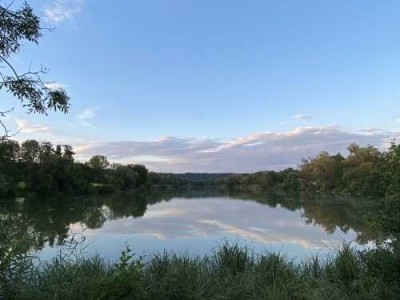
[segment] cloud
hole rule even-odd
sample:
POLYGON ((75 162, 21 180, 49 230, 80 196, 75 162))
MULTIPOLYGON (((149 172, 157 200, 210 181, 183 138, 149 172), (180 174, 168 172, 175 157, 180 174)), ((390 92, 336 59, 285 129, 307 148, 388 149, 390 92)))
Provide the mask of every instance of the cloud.
POLYGON ((95 118, 96 114, 95 113, 96 109, 94 108, 87 108, 82 112, 78 115, 78 119, 79 118, 81 124, 87 126, 93 126, 93 125, 90 121, 95 118))
POLYGON ((49 89, 53 91, 54 90, 64 89, 65 87, 66 86, 60 83, 54 82, 48 82, 50 83, 46 83, 45 86, 49 89))
MULTIPOLYGON (((127 218, 122 221, 117 219, 107 221, 101 229, 84 231, 86 235, 94 234, 98 239, 103 236, 118 233, 124 238, 138 234, 155 239, 161 240, 164 248, 172 240, 183 238, 187 240, 194 239, 203 241, 211 237, 214 241, 220 238, 226 240, 242 240, 248 243, 258 242, 264 245, 277 245, 277 247, 296 245, 304 249, 323 249, 336 246, 343 240, 355 240, 356 232, 350 230, 347 234, 339 230, 327 235, 323 227, 315 224, 311 226, 307 223, 302 210, 290 211, 281 207, 273 207, 251 201, 237 200, 230 201, 228 214, 226 199, 220 198, 209 198, 205 201, 199 201, 195 199, 176 198, 172 201, 159 203, 148 207, 145 215, 140 218, 127 218)), ((79 232, 81 226, 73 223, 70 227, 79 232)))
POLYGON ((18 127, 19 132, 22 133, 28 133, 43 132, 47 132, 51 130, 51 128, 49 127, 36 124, 33 124, 26 120, 22 119, 16 119, 15 121, 18 127))
POLYGON ((298 115, 294 115, 293 118, 301 120, 309 120, 314 118, 314 116, 305 114, 296 114, 298 115))
POLYGON ((44 11, 45 19, 49 22, 56 24, 58 24, 68 20, 72 20, 76 14, 78 14, 81 10, 82 0, 55 0, 53 3, 46 7, 45 7, 44 11))
POLYGON ((296 128, 290 131, 278 132, 259 132, 229 140, 202 139, 190 138, 165 137, 152 141, 128 141, 84 143, 76 145, 76 151, 80 159, 85 160, 96 154, 106 155, 111 161, 126 163, 143 163, 152 170, 166 172, 251 172, 268 169, 277 170, 289 167, 297 167, 301 159, 316 155, 323 150, 332 153, 340 152, 346 154, 346 147, 353 142, 363 145, 370 144, 380 148, 386 147, 391 138, 395 137, 398 133, 374 130, 360 131, 349 131, 336 126, 327 126, 325 127, 304 127, 296 128))
POLYGON ((69 122, 67 122, 66 125, 72 127, 76 127, 74 128, 79 127, 78 125, 70 122, 69 122))
POLYGON ((381 129, 375 128, 368 128, 364 129, 361 129, 360 132, 363 132, 367 134, 383 133, 385 132, 385 131, 381 129))

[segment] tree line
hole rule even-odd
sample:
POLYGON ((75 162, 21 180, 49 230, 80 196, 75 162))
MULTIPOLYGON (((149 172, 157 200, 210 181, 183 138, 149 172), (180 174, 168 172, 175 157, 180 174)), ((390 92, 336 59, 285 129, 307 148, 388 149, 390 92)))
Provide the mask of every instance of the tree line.
POLYGON ((264 171, 251 174, 237 174, 222 178, 216 179, 216 185, 220 188, 225 188, 254 189, 266 191, 283 191, 287 192, 296 191, 300 191, 330 193, 345 193, 354 195, 375 196, 386 196, 400 193, 400 146, 393 141, 387 151, 381 151, 372 146, 362 147, 356 144, 351 144, 348 148, 349 155, 346 157, 339 153, 332 155, 327 152, 321 152, 318 156, 311 158, 303 159, 298 169, 289 168, 281 171, 264 171))
POLYGON ((21 143, 11 140, 6 140, 0 143, 0 193, 4 195, 20 190, 42 193, 57 193, 88 192, 94 189, 103 192, 118 190, 131 190, 148 185, 158 186, 162 185, 202 187, 207 186, 216 186, 221 189, 235 189, 265 191, 276 191, 295 192, 299 191, 329 193, 343 193, 356 195, 379 196, 394 195, 400 193, 400 146, 393 142, 386 151, 381 151, 372 146, 362 147, 353 143, 348 147, 349 155, 345 157, 340 153, 332 155, 326 152, 322 152, 316 157, 303 159, 298 169, 289 168, 281 171, 262 171, 250 174, 214 174, 192 173, 178 174, 149 172, 144 165, 133 164, 123 165, 109 162, 105 156, 95 155, 86 163, 75 161, 73 148, 68 145, 54 145, 48 142, 39 142, 35 140, 28 140, 21 143))
POLYGON ((14 193, 18 191, 22 191, 42 193, 58 193, 89 192, 95 190, 101 191, 124 190, 131 190, 143 186, 147 183, 148 175, 148 171, 145 166, 134 164, 125 165, 117 164, 110 164, 105 156, 99 155, 95 155, 86 163, 75 161, 74 157, 75 153, 70 145, 54 145, 49 142, 39 142, 35 140, 29 140, 19 143, 13 140, 5 140, 0 143, 0 194, 5 195, 14 193))

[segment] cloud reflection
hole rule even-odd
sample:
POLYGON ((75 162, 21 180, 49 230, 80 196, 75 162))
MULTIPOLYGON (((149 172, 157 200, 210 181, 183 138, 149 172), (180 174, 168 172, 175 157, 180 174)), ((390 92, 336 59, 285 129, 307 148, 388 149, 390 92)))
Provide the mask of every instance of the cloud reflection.
POLYGON ((350 231, 346 234, 338 230, 332 234, 327 234, 322 227, 315 225, 307 225, 302 215, 304 210, 290 211, 279 206, 274 208, 254 202, 224 198, 212 198, 192 199, 176 198, 168 202, 158 203, 149 207, 145 215, 141 218, 128 218, 106 221, 102 228, 94 230, 88 230, 86 234, 99 238, 110 235, 119 236, 123 238, 139 236, 145 236, 164 241, 165 246, 177 239, 185 239, 190 243, 191 239, 202 239, 206 241, 220 241, 226 238, 238 238, 248 241, 253 241, 268 245, 279 245, 292 244, 305 249, 320 249, 333 247, 343 240, 350 241, 356 239, 356 232, 350 231))

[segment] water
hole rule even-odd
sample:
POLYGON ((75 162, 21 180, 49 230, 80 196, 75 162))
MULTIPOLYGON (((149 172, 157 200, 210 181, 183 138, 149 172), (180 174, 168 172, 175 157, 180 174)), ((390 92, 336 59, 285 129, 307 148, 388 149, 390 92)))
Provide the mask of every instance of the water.
POLYGON ((16 237, 28 232, 31 239, 30 251, 34 252, 42 259, 50 259, 65 247, 64 242, 71 240, 73 235, 78 242, 84 237, 85 241, 78 247, 84 247, 84 255, 99 254, 113 260, 117 259, 125 245, 129 244, 135 253, 146 256, 154 252, 174 250, 195 255, 201 255, 207 253, 224 241, 235 242, 251 247, 257 253, 268 251, 280 252, 293 259, 300 259, 316 253, 322 253, 332 250, 344 241, 361 248, 373 240, 376 233, 365 217, 366 204, 360 205, 361 200, 345 199, 330 197, 287 197, 268 194, 256 195, 223 195, 205 191, 172 191, 141 194, 123 194, 104 197, 51 198, 45 200, 41 198, 21 200, 3 203, 2 214, 10 218, 9 226, 16 237))

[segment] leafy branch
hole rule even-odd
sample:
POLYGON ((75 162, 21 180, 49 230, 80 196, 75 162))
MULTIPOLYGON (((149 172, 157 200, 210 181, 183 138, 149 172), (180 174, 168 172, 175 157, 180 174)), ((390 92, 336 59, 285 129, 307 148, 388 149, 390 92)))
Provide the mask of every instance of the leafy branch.
MULTIPOLYGON (((70 105, 70 99, 65 90, 61 87, 54 88, 50 86, 50 82, 43 79, 42 76, 48 74, 48 69, 43 67, 36 71, 29 70, 24 73, 19 73, 9 60, 10 56, 19 52, 23 41, 27 41, 37 44, 44 28, 40 27, 40 20, 34 13, 32 9, 26 2, 18 9, 12 9, 13 1, 6 6, 0 4, 0 91, 4 91, 12 94, 15 98, 19 100, 28 113, 37 113, 47 115, 48 110, 60 111, 64 113, 68 112, 70 105)), ((1 142, 13 135, 0 118, 0 126, 4 134, 0 137, 1 142)), ((0 112, 0 117, 4 118, 12 109, 11 110, 0 112)))

